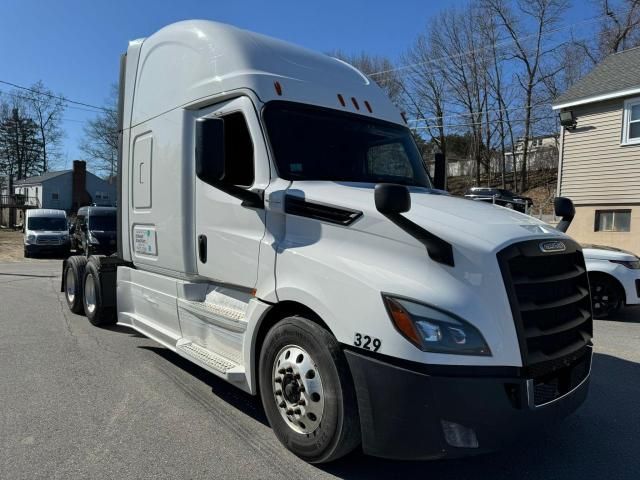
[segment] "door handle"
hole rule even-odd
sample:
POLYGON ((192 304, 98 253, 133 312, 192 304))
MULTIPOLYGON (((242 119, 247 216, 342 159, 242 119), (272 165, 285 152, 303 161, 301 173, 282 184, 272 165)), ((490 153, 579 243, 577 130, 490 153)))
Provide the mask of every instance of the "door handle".
POLYGON ((201 263, 206 263, 207 259, 207 236, 202 234, 198 236, 198 250, 199 258, 201 263))

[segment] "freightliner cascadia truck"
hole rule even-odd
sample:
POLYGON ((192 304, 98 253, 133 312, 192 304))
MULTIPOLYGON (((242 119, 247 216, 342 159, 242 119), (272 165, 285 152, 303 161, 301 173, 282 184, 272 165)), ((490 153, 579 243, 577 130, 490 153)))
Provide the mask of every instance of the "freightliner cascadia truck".
MULTIPOLYGON (((592 322, 588 281, 581 248, 561 230, 513 210, 451 196, 434 189, 402 114, 369 78, 347 63, 275 39, 211 21, 184 21, 165 27, 149 37, 131 42, 121 61, 119 113, 120 132, 117 254, 69 257, 63 264, 62 288, 70 309, 99 326, 114 324, 128 326, 250 394, 259 396, 275 436, 297 456, 316 464, 339 458, 360 445, 365 454, 398 459, 425 459, 462 456, 495 450, 556 422, 576 409, 587 396, 592 354, 592 322)), ((570 222, 573 208, 569 199, 556 199, 556 212, 570 222)))

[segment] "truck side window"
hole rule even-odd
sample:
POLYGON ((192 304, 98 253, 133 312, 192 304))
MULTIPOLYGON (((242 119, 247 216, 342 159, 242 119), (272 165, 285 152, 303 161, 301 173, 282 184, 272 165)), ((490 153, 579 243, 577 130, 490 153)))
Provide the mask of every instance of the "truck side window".
POLYGON ((251 137, 244 115, 240 112, 235 112, 228 115, 223 116, 224 122, 225 150, 225 169, 224 182, 228 184, 240 186, 251 186, 254 181, 254 164, 253 145, 251 137))

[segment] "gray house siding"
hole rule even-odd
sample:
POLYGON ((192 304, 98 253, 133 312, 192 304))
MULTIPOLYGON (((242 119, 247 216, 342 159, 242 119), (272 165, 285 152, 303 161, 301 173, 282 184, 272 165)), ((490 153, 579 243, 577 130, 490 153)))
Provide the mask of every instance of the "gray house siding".
POLYGON ((72 194, 71 190, 72 174, 73 173, 69 172, 45 181, 42 186, 43 190, 42 203, 42 208, 46 208, 70 210, 72 205, 72 194), (53 193, 58 193, 58 201, 53 198, 53 193))
POLYGON ((93 202, 101 206, 110 206, 115 205, 116 199, 116 183, 111 184, 104 180, 89 172, 86 173, 86 189, 91 197, 93 202), (99 192, 103 194, 107 194, 108 198, 97 198, 99 192))
MULTIPOLYGON (((35 190, 37 187, 41 208, 62 209, 68 212, 72 209, 73 205, 73 175, 72 171, 68 171, 50 178, 46 178, 40 183, 17 185, 14 191, 27 193, 31 196, 35 196, 35 190), (57 192, 57 200, 53 197, 57 192)), ((91 198, 91 201, 101 206, 111 206, 116 204, 116 184, 108 182, 87 171, 85 187, 91 198)))

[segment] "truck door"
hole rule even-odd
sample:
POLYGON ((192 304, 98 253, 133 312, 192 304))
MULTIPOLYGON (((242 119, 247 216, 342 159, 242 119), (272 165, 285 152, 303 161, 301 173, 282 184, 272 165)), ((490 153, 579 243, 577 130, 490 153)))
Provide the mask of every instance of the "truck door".
MULTIPOLYGON (((265 212, 263 207, 249 206, 240 198, 204 182, 196 176, 195 200, 196 204, 195 236, 198 274, 216 281, 243 288, 254 288, 257 280, 259 247, 265 232, 265 212)), ((269 167, 264 140, 255 108, 249 98, 242 97, 201 110, 196 118, 216 117, 224 119, 224 142, 225 170, 224 181, 228 184, 259 192, 264 191, 269 182, 269 167)))

